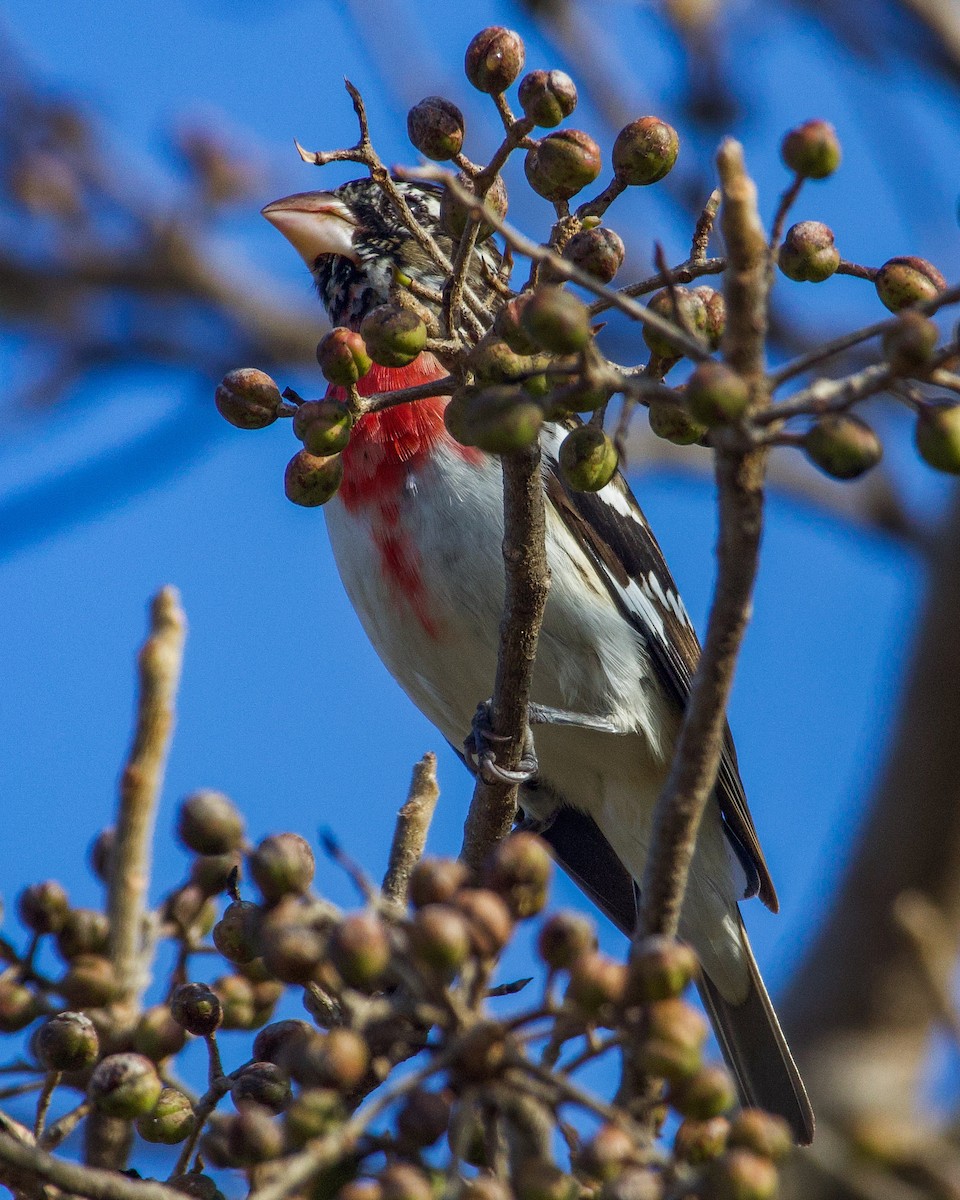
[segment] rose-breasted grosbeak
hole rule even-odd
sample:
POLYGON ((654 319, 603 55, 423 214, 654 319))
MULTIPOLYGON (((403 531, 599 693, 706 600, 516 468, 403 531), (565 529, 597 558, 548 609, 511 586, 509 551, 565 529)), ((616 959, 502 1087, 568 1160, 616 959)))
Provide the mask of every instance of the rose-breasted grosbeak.
MULTIPOLYGON (((542 435, 548 558, 552 576, 532 686, 538 704, 587 717, 582 726, 548 723, 537 728, 538 774, 520 790, 523 812, 539 822, 559 861, 590 898, 629 935, 636 922, 636 882, 642 877, 654 806, 666 776, 674 740, 699 654, 698 641, 654 536, 621 474, 598 493, 577 493, 566 486, 556 466, 563 429, 547 424, 542 435)), ((494 676, 503 593, 501 470, 496 458, 456 443, 443 426, 444 397, 393 407, 359 420, 343 456, 343 486, 324 511, 342 581, 376 650, 406 693, 452 744, 459 747, 494 676)), ((701 993, 726 1058, 738 1078, 742 1100, 785 1116, 801 1143, 812 1139, 813 1114, 747 940, 736 901, 755 894, 774 911, 778 902, 746 802, 732 741, 728 734, 715 794, 702 822, 679 930, 702 960, 701 993)), ((438 293, 445 279, 372 180, 359 180, 331 192, 304 193, 276 201, 262 211, 306 261, 333 323, 357 328, 366 312, 389 299, 396 270, 438 293)), ((359 383, 362 394, 395 390, 446 374, 432 354, 424 353, 404 369, 373 368, 359 383)), ((440 226, 438 192, 404 183, 398 185, 414 214, 452 260, 455 246, 440 226)), ((489 240, 476 253, 468 281, 476 294, 490 299, 489 275, 500 266, 500 254, 489 240)))

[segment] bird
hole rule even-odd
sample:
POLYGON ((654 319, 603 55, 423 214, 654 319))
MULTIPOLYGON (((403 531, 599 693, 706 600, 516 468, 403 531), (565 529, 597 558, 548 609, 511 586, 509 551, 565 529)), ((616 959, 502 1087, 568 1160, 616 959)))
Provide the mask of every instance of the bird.
MULTIPOLYGON (((547 712, 582 714, 583 721, 549 720, 536 726, 536 771, 519 789, 523 817, 543 834, 561 867, 628 937, 633 935, 655 804, 662 789, 701 647, 658 543, 622 473, 597 492, 572 491, 559 470, 557 454, 567 428, 548 420, 541 435, 547 557, 551 578, 533 676, 532 697, 547 712)), ((342 456, 343 484, 324 510, 332 549, 344 587, 373 646, 400 687, 455 748, 462 745, 494 676, 504 590, 502 477, 498 458, 455 441, 443 424, 446 395, 410 402, 360 416, 342 456)), ((737 902, 755 895, 774 912, 779 904, 747 802, 728 728, 715 790, 703 817, 678 930, 701 960, 700 992, 724 1056, 736 1078, 742 1103, 782 1115, 802 1145, 813 1140, 814 1114, 748 941, 737 902)), ((267 204, 262 214, 290 242, 308 267, 332 324, 357 329, 366 313, 394 297, 398 272, 428 297, 440 295, 448 277, 400 217, 396 200, 369 177, 326 191, 298 193, 267 204)), ((457 246, 441 220, 441 190, 430 185, 396 180, 393 189, 451 262, 457 246)), ((446 368, 427 350, 404 368, 373 367, 358 383, 363 396, 443 378, 446 368)), ((479 243, 466 276, 482 313, 502 303, 492 281, 501 269, 501 252, 489 237, 479 243)))

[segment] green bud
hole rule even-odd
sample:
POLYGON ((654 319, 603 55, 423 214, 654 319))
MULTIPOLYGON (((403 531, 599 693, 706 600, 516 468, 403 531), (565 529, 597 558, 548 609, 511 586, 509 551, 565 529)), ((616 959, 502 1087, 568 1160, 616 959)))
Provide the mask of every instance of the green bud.
POLYGON ((750 390, 745 378, 722 362, 711 360, 698 364, 689 379, 683 396, 695 421, 708 427, 730 423, 739 420, 747 411, 750 401, 750 390))
POLYGON ((828 475, 841 480, 855 479, 876 465, 882 457, 882 445, 873 430, 863 421, 849 414, 821 417, 803 436, 803 448, 808 458, 828 475))
POLYGON ((82 1012, 62 1012, 48 1019, 37 1031, 32 1043, 38 1062, 48 1071, 79 1071, 91 1066, 99 1056, 99 1038, 93 1022, 82 1012))
POLYGON ((803 177, 814 179, 826 178, 835 172, 839 165, 842 157, 840 144, 833 126, 826 121, 813 119, 806 122, 788 132, 781 143, 781 156, 788 169, 803 177))
POLYGON ((548 286, 537 289, 523 307, 520 318, 523 329, 542 349, 554 354, 571 354, 583 349, 589 344, 591 337, 590 317, 586 305, 573 294, 560 287, 548 286))
POLYGON ((410 109, 407 119, 408 137, 415 148, 426 157, 435 161, 445 161, 454 158, 462 149, 465 131, 464 117, 460 109, 450 101, 441 96, 429 96, 419 102, 410 109))
POLYGON ((598 492, 610 482, 617 470, 618 456, 616 448, 612 440, 599 425, 586 424, 568 433, 560 447, 559 464, 564 479, 575 491, 598 492))
POLYGON ((884 352, 893 370, 899 374, 908 375, 924 375, 933 360, 939 339, 939 329, 933 321, 917 312, 907 309, 901 313, 895 324, 884 333, 882 341, 884 352))
POLYGON ((163 1086, 151 1061, 140 1055, 132 1053, 121 1053, 105 1057, 95 1068, 88 1084, 88 1097, 99 1111, 109 1116, 125 1119, 135 1119, 152 1111, 158 1102, 163 1086))
POLYGON ((381 365, 392 368, 403 367, 414 361, 424 349, 427 338, 427 329, 421 317, 411 309, 385 304, 375 308, 365 316, 361 324, 360 332, 371 360, 381 365))
POLYGON ((920 456, 931 466, 940 471, 951 474, 960 474, 960 404, 952 403, 927 405, 919 410, 915 427, 915 441, 920 456))
POLYGON ((333 385, 345 387, 355 384, 369 372, 372 364, 362 337, 358 332, 344 327, 336 327, 324 336, 318 344, 316 354, 318 363, 325 378, 333 385))
POLYGON ((553 128, 574 111, 578 98, 576 86, 567 74, 558 70, 536 70, 524 76, 519 85, 518 98, 525 116, 539 127, 553 128))
POLYGON ((611 282, 622 265, 625 255, 625 249, 623 241, 615 231, 605 226, 600 226, 577 233, 568 243, 562 252, 564 257, 605 284, 611 282))
POLYGON ((689 445, 701 442, 707 431, 706 427, 695 421, 687 406, 679 400, 673 401, 666 398, 657 398, 650 402, 648 413, 650 427, 655 435, 678 445, 689 445))
POLYGON ((620 131, 614 144, 612 158, 615 175, 620 182, 629 186, 642 186, 656 183, 667 175, 675 164, 679 150, 679 140, 676 129, 653 115, 634 120, 620 131))
POLYGON ((946 280, 937 268, 927 260, 916 256, 899 256, 889 260, 880 267, 874 281, 877 294, 884 306, 892 312, 899 312, 906 307, 933 299, 946 288, 946 280))
POLYGON ((542 139, 538 146, 528 151, 524 161, 524 169, 528 183, 539 195, 554 203, 568 200, 595 180, 601 172, 602 160, 599 145, 582 130, 566 129, 549 134, 542 139))
POLYGON ((339 455, 325 456, 315 456, 305 449, 295 454, 288 464, 284 476, 284 488, 286 496, 291 502, 304 507, 315 507, 325 504, 336 494, 343 477, 343 464, 339 455))
POLYGON ((841 260, 840 251, 836 248, 834 233, 826 224, 816 221, 805 221, 796 224, 789 229, 779 250, 778 263, 783 274, 794 281, 819 283, 829 278, 836 272, 841 260))
MULTIPOLYGON (((707 331, 707 308, 703 297, 683 287, 674 288, 677 309, 693 336, 704 336, 707 331)), ((644 325, 643 338, 650 350, 662 358, 669 359, 680 357, 683 352, 670 337, 644 325)), ((651 297, 648 305, 651 310, 667 320, 675 323, 674 300, 669 289, 663 288, 651 297)))
POLYGON ((152 1111, 139 1117, 136 1122, 136 1129, 147 1142, 170 1145, 182 1142, 194 1130, 195 1118, 192 1106, 187 1096, 176 1088, 164 1087, 155 1106, 152 1111))

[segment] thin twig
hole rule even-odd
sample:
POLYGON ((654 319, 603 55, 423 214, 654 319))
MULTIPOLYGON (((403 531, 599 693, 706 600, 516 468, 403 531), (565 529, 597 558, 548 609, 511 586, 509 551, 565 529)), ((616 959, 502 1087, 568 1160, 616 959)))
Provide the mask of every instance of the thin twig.
POLYGON ((150 1180, 132 1179, 121 1173, 99 1168, 83 1166, 56 1158, 37 1148, 16 1140, 0 1130, 0 1162, 28 1173, 35 1178, 44 1180, 71 1194, 86 1197, 90 1200, 183 1200, 183 1194, 163 1184, 150 1180))
POLYGON ((402 913, 406 906, 410 875, 422 856, 430 826, 439 796, 439 789, 436 776, 436 755, 430 751, 414 767, 407 799, 398 813, 386 872, 381 890, 384 902, 394 910, 402 913))

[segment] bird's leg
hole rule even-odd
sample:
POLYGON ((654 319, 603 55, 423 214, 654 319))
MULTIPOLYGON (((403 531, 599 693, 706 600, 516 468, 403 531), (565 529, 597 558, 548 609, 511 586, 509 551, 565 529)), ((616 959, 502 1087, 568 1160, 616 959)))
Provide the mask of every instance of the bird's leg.
POLYGON ((531 725, 539 724, 565 726, 616 734, 623 734, 633 731, 624 722, 611 715, 595 715, 564 710, 541 705, 531 702, 528 706, 528 720, 531 725))

